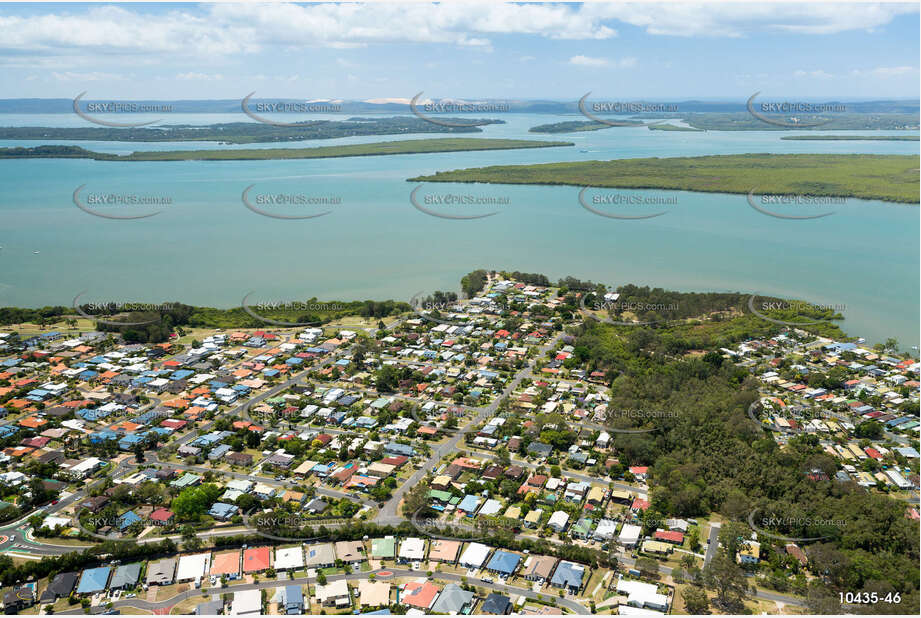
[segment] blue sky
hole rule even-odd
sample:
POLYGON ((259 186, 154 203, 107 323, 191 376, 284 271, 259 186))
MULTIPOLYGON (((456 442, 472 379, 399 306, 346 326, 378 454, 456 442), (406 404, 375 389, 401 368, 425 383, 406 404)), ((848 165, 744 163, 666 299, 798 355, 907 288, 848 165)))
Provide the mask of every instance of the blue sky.
POLYGON ((259 97, 407 100, 420 91, 434 97, 502 98, 574 100, 591 90, 594 97, 743 100, 759 89, 767 97, 870 99, 919 97, 919 5, 867 3, 771 3, 725 4, 657 3, 517 4, 450 2, 398 4, 0 4, 0 84, 4 98, 39 97, 71 98, 86 89, 89 99, 128 99, 239 98, 255 90, 259 97))

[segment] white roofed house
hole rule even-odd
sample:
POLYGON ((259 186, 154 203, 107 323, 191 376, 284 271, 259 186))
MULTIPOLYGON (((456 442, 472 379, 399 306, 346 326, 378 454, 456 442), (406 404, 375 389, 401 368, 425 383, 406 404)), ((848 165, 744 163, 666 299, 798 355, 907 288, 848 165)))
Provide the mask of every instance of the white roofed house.
POLYGON ((478 569, 482 567, 490 553, 491 549, 489 546, 478 543, 470 543, 464 551, 459 561, 461 566, 471 569, 478 569))
POLYGON ((547 524, 551 529, 558 533, 562 533, 566 529, 569 519, 568 513, 564 511, 555 511, 551 516, 547 524))
POLYGON ((403 540, 400 544, 397 558, 400 563, 419 561, 423 560, 425 556, 425 543, 424 539, 416 537, 410 537, 403 540))

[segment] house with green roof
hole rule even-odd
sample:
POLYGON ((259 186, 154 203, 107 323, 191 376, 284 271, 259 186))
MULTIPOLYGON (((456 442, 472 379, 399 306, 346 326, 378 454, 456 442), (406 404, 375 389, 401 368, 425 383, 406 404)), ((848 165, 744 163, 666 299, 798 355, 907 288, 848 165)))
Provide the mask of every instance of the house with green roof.
POLYGON ((450 492, 442 490, 429 490, 428 496, 430 499, 435 500, 441 503, 449 503, 453 496, 450 492))
POLYGON ((395 537, 391 536, 386 537, 373 539, 372 544, 371 559, 395 559, 395 537))
POLYGON ((570 533, 573 537, 580 538, 589 538, 592 534, 592 532, 594 521, 588 518, 584 517, 579 519, 577 523, 570 528, 570 533))

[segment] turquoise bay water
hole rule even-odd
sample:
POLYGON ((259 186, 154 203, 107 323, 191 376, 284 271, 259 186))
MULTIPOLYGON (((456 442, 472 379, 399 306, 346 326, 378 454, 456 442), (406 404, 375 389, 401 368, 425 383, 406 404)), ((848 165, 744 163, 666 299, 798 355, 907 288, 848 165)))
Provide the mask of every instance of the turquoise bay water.
MULTIPOLYGON (((613 285, 632 283, 683 290, 744 291, 844 306, 845 331, 875 342, 895 335, 905 349, 918 343, 919 256, 918 207, 856 200, 814 209, 835 215, 807 221, 777 220, 754 211, 743 196, 664 191, 591 191, 587 195, 676 198, 668 206, 630 207, 629 213, 669 212, 654 219, 627 221, 600 217, 579 205, 577 187, 428 184, 419 189, 419 197, 452 193, 505 199, 507 206, 463 206, 463 212, 497 215, 474 220, 449 220, 428 216, 411 205, 408 177, 464 167, 656 156, 687 156, 760 152, 918 154, 918 142, 827 142, 781 141, 782 132, 667 132, 625 127, 572 135, 528 135, 527 127, 575 117, 506 114, 507 124, 490 126, 480 136, 575 141, 575 148, 364 157, 299 161, 161 162, 110 163, 81 160, 0 160, 0 305, 12 306, 68 305, 85 289, 81 302, 175 301, 222 307, 236 306, 252 290, 250 303, 268 300, 411 298, 416 292, 457 289, 460 276, 478 267, 542 272, 553 278, 571 275, 613 285), (163 212, 147 219, 120 221, 91 216, 73 205, 72 192, 84 184, 82 195, 121 193, 170 198, 170 205, 130 207, 130 213, 163 212), (333 211, 329 215, 309 220, 281 220, 260 216, 244 207, 240 193, 252 184, 251 201, 263 193, 338 197, 338 206, 259 207, 284 213, 333 211)), ((107 152, 212 147, 206 143, 59 142, 107 152)), ((82 126, 68 116, 5 116, 0 116, 0 125, 82 126)), ((438 137, 437 134, 308 141, 284 146, 310 146, 438 137)), ((204 123, 240 120, 230 114, 168 118, 170 122, 204 123)), ((0 147, 40 143, 0 141, 0 147)), ((129 212, 100 205, 98 212, 129 212)))

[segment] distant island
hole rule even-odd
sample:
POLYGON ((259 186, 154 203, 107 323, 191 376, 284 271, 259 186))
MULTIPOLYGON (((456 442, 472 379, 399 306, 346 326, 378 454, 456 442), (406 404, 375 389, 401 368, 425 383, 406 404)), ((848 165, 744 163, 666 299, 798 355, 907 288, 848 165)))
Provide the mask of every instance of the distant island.
POLYGON ((413 182, 476 182, 502 184, 565 185, 588 187, 683 190, 705 192, 747 194, 754 189, 761 193, 857 198, 919 204, 919 156, 910 155, 742 154, 731 155, 666 158, 646 158, 485 167, 449 171, 407 179, 413 182))
POLYGON ((235 144, 284 142, 372 135, 400 135, 416 133, 482 133, 481 125, 502 124, 502 120, 474 119, 461 120, 468 126, 442 126, 410 115, 378 118, 351 118, 340 121, 327 120, 298 123, 293 126, 279 126, 254 122, 240 122, 203 125, 165 125, 153 127, 122 128, 86 127, 0 127, 0 139, 13 140, 78 140, 132 142, 173 142, 206 141, 235 144))
POLYGON ((702 132, 705 130, 691 127, 678 126, 667 123, 656 123, 647 125, 649 130, 658 131, 667 131, 690 132, 702 132))
POLYGON ((784 136, 780 138, 784 140, 824 141, 919 141, 919 135, 891 136, 868 136, 864 135, 860 136, 834 135, 797 135, 793 136, 784 136))
POLYGON ((455 138, 437 138, 435 139, 405 140, 373 143, 307 148, 287 148, 155 151, 137 151, 127 155, 118 155, 96 152, 75 146, 46 145, 29 148, 24 147, 0 148, 0 159, 70 158, 91 159, 101 161, 131 161, 243 160, 305 159, 449 152, 574 146, 572 142, 501 139, 455 138))
POLYGON ((593 121, 566 121, 562 122, 540 125, 530 128, 528 132, 537 133, 565 133, 591 131, 606 129, 614 127, 642 126, 644 123, 637 121, 610 121, 610 123, 601 123, 593 121))
POLYGON ((919 130, 919 118, 917 113, 890 113, 880 114, 858 113, 832 113, 799 115, 765 114, 767 117, 792 123, 797 122, 805 126, 778 126, 764 122, 745 111, 722 113, 718 112, 702 113, 698 112, 677 114, 673 113, 638 114, 635 118, 647 120, 657 119, 666 120, 678 118, 693 128, 711 131, 776 131, 809 130, 919 130), (807 126, 813 123, 823 123, 817 126, 807 126))

